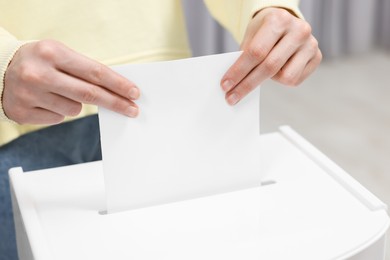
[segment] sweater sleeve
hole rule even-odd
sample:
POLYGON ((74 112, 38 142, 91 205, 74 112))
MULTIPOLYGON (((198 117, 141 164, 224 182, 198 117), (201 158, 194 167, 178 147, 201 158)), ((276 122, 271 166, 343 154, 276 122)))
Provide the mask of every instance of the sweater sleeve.
POLYGON ((2 28, 0 26, 0 121, 5 121, 12 122, 6 115, 3 109, 2 101, 4 86, 5 74, 9 64, 11 61, 14 55, 21 46, 27 42, 17 40, 15 37, 2 28))
POLYGON ((299 0, 205 0, 206 5, 208 8, 212 16, 224 27, 231 32, 236 41, 240 43, 242 40, 247 26, 250 20, 254 15, 255 13, 264 8, 269 7, 279 7, 287 9, 293 13, 298 17, 303 18, 303 17, 298 7, 299 0))

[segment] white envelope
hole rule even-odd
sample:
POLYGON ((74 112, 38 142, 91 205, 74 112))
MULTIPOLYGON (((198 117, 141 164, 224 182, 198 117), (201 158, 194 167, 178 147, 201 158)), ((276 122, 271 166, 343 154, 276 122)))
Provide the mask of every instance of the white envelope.
POLYGON ((260 185, 261 180, 260 167, 260 147, 258 142, 260 129, 259 106, 259 90, 256 90, 235 106, 229 106, 224 99, 225 95, 220 86, 220 81, 223 75, 239 56, 240 52, 171 61, 146 64, 135 64, 118 66, 113 69, 132 81, 141 89, 141 97, 137 103, 141 109, 138 118, 132 119, 99 107, 99 115, 104 173, 108 213, 205 196, 260 185))

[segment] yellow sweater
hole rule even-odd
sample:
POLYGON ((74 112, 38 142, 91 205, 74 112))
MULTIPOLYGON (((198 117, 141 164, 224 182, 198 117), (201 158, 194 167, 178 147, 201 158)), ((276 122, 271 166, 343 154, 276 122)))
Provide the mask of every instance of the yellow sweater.
MULTIPOLYGON (((62 42, 73 49, 105 64, 110 65, 135 62, 145 62, 176 59, 190 56, 181 1, 177 0, 68 0, 0 0, 0 101, 4 86, 4 76, 8 65, 15 53, 22 44, 29 40, 54 39, 62 42)), ((277 6, 289 9, 300 16, 298 8, 298 0, 205 0, 207 6, 213 16, 217 20, 233 34, 237 41, 241 40, 249 21, 255 12, 265 7, 272 6, 277 6)), ((28 132, 44 127, 45 126, 18 125, 8 121, 0 103, 0 146, 28 132)), ((85 106, 78 118, 96 112, 96 108, 92 106, 85 106)))

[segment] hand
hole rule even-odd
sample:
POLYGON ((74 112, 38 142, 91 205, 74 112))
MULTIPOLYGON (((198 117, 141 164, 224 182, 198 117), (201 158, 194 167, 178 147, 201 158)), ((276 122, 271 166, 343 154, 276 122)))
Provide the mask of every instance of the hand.
POLYGON ((3 107, 6 114, 10 119, 20 124, 54 124, 62 122, 66 116, 75 116, 79 114, 82 108, 82 103, 98 105, 133 118, 138 115, 138 108, 134 102, 140 95, 139 89, 132 83, 106 66, 79 54, 56 41, 45 40, 26 44, 21 47, 16 53, 8 67, 5 76, 3 99, 3 107))
POLYGON ((248 26, 241 47, 243 53, 225 74, 221 81, 221 87, 226 93, 226 99, 229 104, 233 105, 237 103, 266 79, 271 78, 283 84, 291 86, 297 86, 313 72, 319 64, 322 58, 322 55, 318 47, 318 42, 311 33, 311 27, 307 22, 294 16, 284 9, 270 7, 259 11, 251 21, 248 26))

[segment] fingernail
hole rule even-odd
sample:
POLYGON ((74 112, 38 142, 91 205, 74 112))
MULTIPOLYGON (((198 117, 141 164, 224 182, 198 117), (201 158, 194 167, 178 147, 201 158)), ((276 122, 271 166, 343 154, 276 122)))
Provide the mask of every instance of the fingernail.
POLYGON ((222 84, 222 89, 226 92, 230 90, 233 86, 233 82, 230 80, 224 80, 222 84))
POLYGON ((129 92, 129 95, 131 99, 138 99, 138 98, 140 94, 140 92, 138 88, 137 87, 133 87, 129 92))
POLYGON ((133 118, 137 116, 139 111, 138 108, 131 106, 127 109, 127 114, 129 117, 133 117, 133 118))
POLYGON ((231 94, 231 95, 227 97, 227 101, 229 105, 235 105, 239 100, 239 96, 235 93, 231 94))

